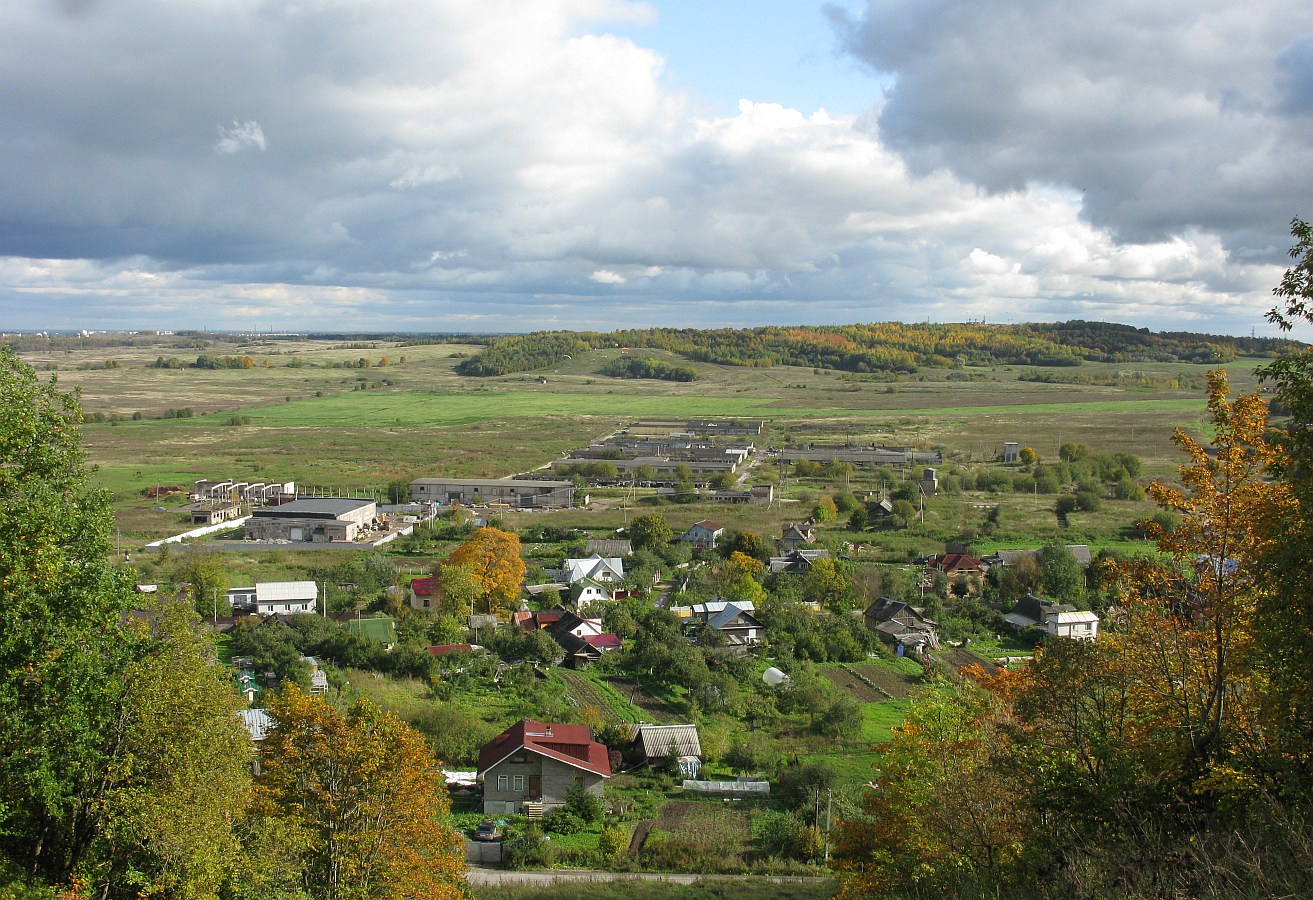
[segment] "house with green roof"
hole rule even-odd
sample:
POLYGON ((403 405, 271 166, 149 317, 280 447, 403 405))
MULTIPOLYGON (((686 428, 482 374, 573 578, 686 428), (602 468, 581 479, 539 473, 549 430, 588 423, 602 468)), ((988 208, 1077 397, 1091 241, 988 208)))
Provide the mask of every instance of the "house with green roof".
POLYGON ((391 650, 397 642, 397 633, 394 619, 386 616, 378 616, 366 618, 355 618, 347 620, 344 624, 349 632, 383 644, 385 650, 391 650))

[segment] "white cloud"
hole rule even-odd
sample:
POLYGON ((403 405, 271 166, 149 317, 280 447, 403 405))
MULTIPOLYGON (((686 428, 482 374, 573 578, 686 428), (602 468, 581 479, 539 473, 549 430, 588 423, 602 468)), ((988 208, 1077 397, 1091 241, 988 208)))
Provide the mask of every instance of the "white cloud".
MULTIPOLYGON (((696 100, 675 89, 659 53, 606 31, 610 23, 651 21, 654 6, 605 0, 381 0, 365 5, 124 2, 90 6, 77 26, 16 7, 0 14, 0 171, 14 173, 0 199, 0 319, 51 327, 50 314, 170 317, 161 327, 248 327, 253 305, 278 322, 305 316, 304 327, 503 329, 981 317, 1058 318, 1099 309, 1109 318, 1170 328, 1187 309, 1223 331, 1262 326, 1289 216, 1313 207, 1310 124, 1285 110, 1312 53, 1287 52, 1277 77, 1260 52, 1278 31, 1267 19, 1204 0, 1192 45, 1163 11, 1135 6, 1122 20, 1085 8, 1069 23, 1043 0, 1032 18, 1006 0, 998 23, 971 7, 960 30, 942 4, 874 2, 847 35, 854 54, 898 73, 889 98, 872 97, 877 123, 744 100, 735 116, 700 116, 696 100), (195 154, 237 108, 245 117, 220 128, 214 156, 195 154), (1167 64, 1140 58, 1161 37, 1167 64), (1232 39, 1222 26, 1235 28, 1236 55, 1217 53, 1232 39)), ((1310 16, 1278 0, 1263 6, 1297 24, 1310 16)))
POLYGON ((214 146, 215 153, 228 154, 257 149, 264 152, 267 148, 266 139, 259 122, 248 120, 241 123, 234 121, 231 128, 219 127, 220 138, 214 146))

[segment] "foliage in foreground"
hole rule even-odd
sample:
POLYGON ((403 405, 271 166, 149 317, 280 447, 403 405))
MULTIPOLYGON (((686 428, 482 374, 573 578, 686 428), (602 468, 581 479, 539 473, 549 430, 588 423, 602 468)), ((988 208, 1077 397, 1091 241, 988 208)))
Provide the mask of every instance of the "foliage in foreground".
POLYGON ((0 347, 0 739, 0 897, 117 898, 381 898, 462 896, 463 864, 446 821, 447 799, 422 738, 391 716, 363 704, 344 714, 291 688, 272 709, 277 723, 261 751, 263 774, 252 784, 250 739, 237 718, 238 695, 189 602, 133 594, 131 573, 110 564, 112 521, 108 495, 88 490, 78 427, 82 415, 75 396, 61 392, 0 347))
MULTIPOLYGON (((1156 484, 1150 489, 1160 505, 1180 516, 1174 531, 1146 522, 1161 556, 1115 566, 1117 593, 1107 632, 1097 643, 1051 641, 1021 673, 975 674, 960 686, 934 685, 912 703, 906 723, 880 751, 863 814, 842 825, 838 856, 846 896, 949 897, 1162 897, 1307 896, 1312 889, 1313 747, 1305 705, 1309 695, 1309 649, 1313 644, 1307 568, 1310 446, 1301 417, 1285 429, 1269 427, 1267 405, 1257 395, 1230 400, 1224 375, 1211 373, 1209 406, 1215 434, 1209 448, 1178 432, 1175 440, 1188 456, 1178 489, 1156 484)), ((1274 369, 1284 403, 1309 405, 1312 362, 1306 352, 1274 369)), ((1300 255, 1307 264, 1313 247, 1305 227, 1300 255)))

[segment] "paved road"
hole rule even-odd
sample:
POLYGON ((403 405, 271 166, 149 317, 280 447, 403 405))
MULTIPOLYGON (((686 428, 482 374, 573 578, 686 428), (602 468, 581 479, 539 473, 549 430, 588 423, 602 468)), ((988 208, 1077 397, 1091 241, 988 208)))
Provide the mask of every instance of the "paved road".
POLYGON ((702 879, 729 880, 749 879, 774 883, 826 883, 834 880, 822 877, 675 874, 671 873, 619 873, 585 870, 556 870, 544 872, 528 872, 510 871, 471 866, 466 877, 472 886, 519 885, 549 886, 554 884, 572 882, 606 882, 622 880, 662 881, 679 884, 692 884, 702 879))

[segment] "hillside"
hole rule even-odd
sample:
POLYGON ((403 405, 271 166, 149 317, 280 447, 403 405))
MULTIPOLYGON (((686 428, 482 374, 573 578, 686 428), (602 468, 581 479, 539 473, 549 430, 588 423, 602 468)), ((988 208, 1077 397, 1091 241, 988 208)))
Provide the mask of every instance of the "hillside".
POLYGON ((502 375, 554 366, 580 353, 603 348, 654 348, 668 351, 689 360, 733 366, 795 366, 860 373, 911 373, 924 368, 948 369, 969 366, 1018 365, 1073 367, 1086 362, 1186 362, 1213 365, 1245 357, 1271 357, 1302 345, 1285 339, 1247 338, 1178 332, 1156 333, 1119 324, 1072 321, 1063 323, 1006 325, 881 323, 843 326, 776 326, 747 329, 641 329, 610 332, 539 332, 491 339, 486 349, 461 363, 457 372, 470 376, 502 375))

